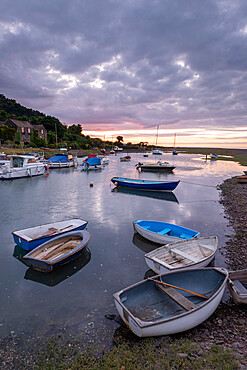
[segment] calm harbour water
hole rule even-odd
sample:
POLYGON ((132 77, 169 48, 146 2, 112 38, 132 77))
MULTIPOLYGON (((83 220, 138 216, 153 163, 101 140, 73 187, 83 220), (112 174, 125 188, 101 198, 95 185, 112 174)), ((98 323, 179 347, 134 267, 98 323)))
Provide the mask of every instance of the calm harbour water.
MULTIPOLYGON (((81 172, 80 168, 72 169, 51 170, 49 175, 36 178, 19 179, 14 181, 0 182, 1 201, 0 212, 1 257, 0 262, 0 338, 11 335, 40 337, 47 336, 60 331, 83 334, 89 344, 99 338, 112 337, 119 324, 105 319, 105 314, 117 314, 111 294, 142 279, 148 269, 143 255, 150 250, 149 244, 143 239, 134 236, 132 224, 133 219, 150 219, 170 222, 200 231, 202 236, 218 235, 219 247, 223 247, 231 230, 224 215, 224 211, 219 202, 219 192, 216 187, 225 179, 242 173, 243 168, 233 162, 203 160, 199 155, 180 154, 173 157, 169 152, 161 158, 175 164, 176 168, 173 174, 139 173, 135 167, 135 163, 154 161, 160 159, 151 155, 147 159, 140 154, 131 154, 131 162, 119 162, 120 154, 116 156, 109 156, 111 162, 101 171, 81 172), (53 273, 47 274, 36 272, 26 267, 20 260, 22 251, 15 246, 11 233, 20 229, 71 218, 81 218, 88 221, 88 230, 92 237, 88 247, 82 257, 53 273), (137 193, 115 189, 110 180, 114 176, 161 180, 182 180, 173 194, 137 193)), ((215 266, 225 266, 223 256, 218 252, 215 261, 215 266)))

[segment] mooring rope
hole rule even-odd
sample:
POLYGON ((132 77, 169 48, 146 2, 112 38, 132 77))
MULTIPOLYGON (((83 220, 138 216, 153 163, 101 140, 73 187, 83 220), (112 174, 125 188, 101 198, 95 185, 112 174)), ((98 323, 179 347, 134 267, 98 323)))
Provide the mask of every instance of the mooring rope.
POLYGON ((182 182, 189 184, 202 186, 215 188, 216 187, 218 186, 216 185, 208 185, 195 183, 189 182, 182 180, 179 181, 182 182))

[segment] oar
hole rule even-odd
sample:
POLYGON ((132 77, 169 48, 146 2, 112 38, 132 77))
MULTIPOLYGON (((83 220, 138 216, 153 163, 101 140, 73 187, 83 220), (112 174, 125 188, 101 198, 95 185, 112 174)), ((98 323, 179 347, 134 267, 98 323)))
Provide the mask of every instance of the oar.
POLYGON ((189 293, 193 295, 195 295, 205 299, 209 299, 208 297, 199 293, 185 289, 184 289, 180 287, 169 284, 162 281, 157 280, 150 278, 149 278, 146 280, 151 280, 157 283, 163 284, 163 285, 171 287, 177 289, 188 292, 189 293))
POLYGON ((59 230, 58 229, 54 231, 47 235, 50 236, 57 233, 58 232, 60 232, 74 225, 69 225, 59 230))

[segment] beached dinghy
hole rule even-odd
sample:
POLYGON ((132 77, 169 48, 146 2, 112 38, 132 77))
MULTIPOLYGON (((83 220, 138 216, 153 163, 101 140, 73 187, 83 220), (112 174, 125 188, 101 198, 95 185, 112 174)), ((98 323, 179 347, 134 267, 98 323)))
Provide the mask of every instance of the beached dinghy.
POLYGON ((76 231, 68 233, 65 235, 57 237, 47 242, 42 244, 24 256, 23 259, 26 265, 36 270, 44 272, 50 272, 55 269, 75 259, 81 254, 83 250, 88 244, 90 240, 91 236, 88 231, 84 230, 85 231, 76 231))
POLYGON ((222 298, 227 280, 228 276, 228 271, 223 268, 203 268, 201 269, 190 269, 179 271, 157 276, 137 283, 114 294, 114 298, 117 309, 122 319, 134 334, 141 337, 168 335, 185 331, 195 327, 205 321, 217 308, 222 298), (160 283, 160 279, 167 284, 160 283))
POLYGON ((173 271, 181 270, 187 268, 199 268, 207 266, 211 262, 214 257, 217 250, 218 243, 218 239, 215 235, 211 237, 202 237, 194 239, 172 243, 165 245, 150 252, 145 255, 145 260, 147 264, 152 270, 158 274, 163 274, 168 272, 173 271))
POLYGON ((68 219, 70 220, 61 221, 29 228, 16 231, 12 232, 15 243, 23 249, 30 251, 37 247, 39 245, 59 235, 72 231, 84 230, 87 225, 88 221, 83 220, 79 219, 68 219))
POLYGON ((247 269, 244 270, 232 271, 229 274, 229 278, 227 282, 228 288, 236 304, 247 304, 247 269))
POLYGON ((113 177, 111 180, 115 186, 139 190, 158 191, 172 191, 176 188, 180 181, 163 181, 147 180, 133 179, 117 177, 113 177))
POLYGON ((196 238, 200 233, 196 231, 180 226, 173 224, 159 221, 139 220, 134 220, 133 223, 134 230, 140 234, 140 235, 149 240, 159 244, 165 244, 183 240, 187 240, 189 239, 196 238))

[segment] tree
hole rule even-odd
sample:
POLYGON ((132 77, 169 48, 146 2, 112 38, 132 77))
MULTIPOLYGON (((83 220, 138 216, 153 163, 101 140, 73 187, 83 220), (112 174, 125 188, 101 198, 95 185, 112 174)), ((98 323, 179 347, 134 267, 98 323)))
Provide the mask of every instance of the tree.
POLYGON ((117 139, 118 143, 125 141, 124 140, 122 136, 117 136, 117 139))
POLYGON ((74 124, 70 126, 68 126, 67 130, 70 134, 75 135, 82 135, 82 128, 80 124, 76 125, 74 124))
POLYGON ((18 130, 16 133, 16 142, 19 146, 21 139, 20 133, 18 130))
POLYGON ((34 129, 33 135, 32 133, 30 136, 30 142, 31 146, 37 147, 41 147, 44 146, 45 142, 44 139, 39 137, 38 134, 38 130, 34 129))

